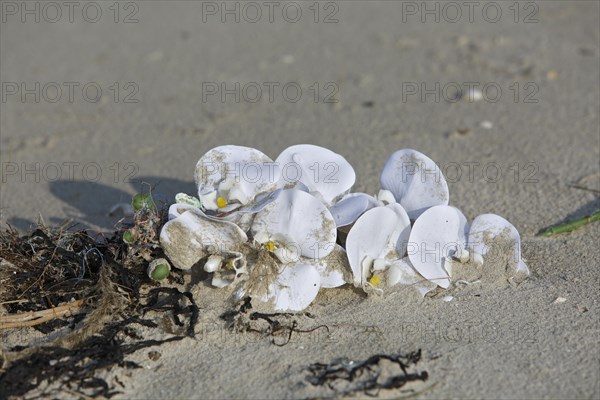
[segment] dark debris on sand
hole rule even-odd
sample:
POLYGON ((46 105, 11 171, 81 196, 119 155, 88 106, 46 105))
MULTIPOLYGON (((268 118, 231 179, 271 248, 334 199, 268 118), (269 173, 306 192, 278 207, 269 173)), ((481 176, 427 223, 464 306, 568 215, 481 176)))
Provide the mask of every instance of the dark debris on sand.
POLYGON ((252 309, 251 298, 246 297, 241 300, 237 309, 230 310, 222 314, 220 318, 225 321, 229 328, 244 332, 251 332, 263 336, 267 336, 271 338, 271 343, 276 346, 283 347, 290 343, 293 334, 310 333, 323 328, 329 334, 329 327, 326 325, 313 325, 306 329, 301 328, 298 320, 302 319, 307 320, 311 320, 315 317, 308 312, 298 313, 286 313, 282 312, 274 313, 248 312, 252 309), (276 339, 281 335, 282 339, 276 339))
POLYGON ((169 287, 162 286, 148 278, 146 271, 149 261, 163 255, 158 242, 158 232, 166 217, 164 211, 154 206, 137 211, 131 223, 119 228, 109 237, 93 237, 85 231, 74 231, 68 225, 53 230, 41 224, 27 235, 21 235, 10 227, 0 233, 0 305, 8 315, 0 316, 0 329, 15 326, 30 326, 45 334, 52 333, 58 337, 48 344, 35 347, 19 346, 0 348, 0 399, 62 397, 68 393, 77 397, 98 397, 109 398, 118 392, 113 384, 105 381, 98 372, 108 371, 115 366, 126 368, 139 368, 139 364, 126 360, 127 356, 141 349, 193 336, 199 312, 192 294, 177 287, 178 277, 169 277, 169 287), (151 312, 167 313, 177 330, 167 339, 146 339, 137 333, 136 327, 155 329, 164 336, 166 330, 151 317, 146 316, 151 312), (48 316, 48 318, 21 325, 13 318, 29 314, 48 316), (123 240, 123 233, 128 230, 136 233, 135 242, 127 244, 123 240), (52 311, 77 304, 70 312, 57 318, 52 311))
POLYGON ((336 396, 348 396, 358 394, 363 394, 369 396, 377 396, 380 390, 393 389, 398 389, 410 382, 428 380, 428 375, 427 371, 415 372, 410 371, 421 359, 421 349, 405 354, 380 354, 371 356, 363 361, 335 360, 330 363, 314 363, 308 367, 310 374, 307 379, 313 386, 326 386, 334 392, 336 396), (388 364, 387 369, 383 367, 384 362, 388 364))

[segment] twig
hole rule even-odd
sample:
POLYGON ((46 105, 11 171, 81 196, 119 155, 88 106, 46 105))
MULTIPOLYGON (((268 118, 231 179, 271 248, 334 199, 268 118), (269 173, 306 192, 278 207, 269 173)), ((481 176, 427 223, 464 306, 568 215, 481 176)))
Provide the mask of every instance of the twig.
POLYGON ((79 300, 68 304, 40 311, 23 313, 12 315, 0 316, 0 329, 6 329, 22 327, 28 327, 38 325, 54 319, 63 317, 75 314, 83 304, 85 300, 79 300))
POLYGON ((28 299, 19 299, 15 300, 12 300, 8 301, 0 302, 0 305, 10 304, 19 303, 25 303, 31 301, 28 299))

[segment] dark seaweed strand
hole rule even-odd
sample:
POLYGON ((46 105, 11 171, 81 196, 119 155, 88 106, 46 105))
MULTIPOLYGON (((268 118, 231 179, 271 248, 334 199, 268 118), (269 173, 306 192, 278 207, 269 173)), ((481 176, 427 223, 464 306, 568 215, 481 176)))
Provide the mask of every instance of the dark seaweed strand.
POLYGON ((306 378, 313 386, 322 386, 326 385, 338 395, 344 396, 354 394, 361 392, 369 396, 376 396, 378 391, 384 389, 395 389, 400 388, 409 382, 416 381, 424 381, 428 379, 428 373, 425 371, 414 373, 407 372, 409 367, 418 363, 421 358, 421 349, 405 355, 401 354, 384 355, 386 354, 373 355, 366 360, 350 365, 350 364, 338 361, 329 364, 321 363, 317 363, 311 364, 308 368, 312 375, 306 378), (403 374, 395 375, 383 382, 379 382, 380 374, 377 368, 381 360, 387 360, 398 365, 403 374), (347 390, 338 393, 334 385, 339 381, 356 382, 355 386, 347 390))
MULTIPOLYGON (((183 339, 189 336, 194 336, 194 327, 198 320, 199 311, 191 293, 183 293, 173 288, 155 288, 148 293, 149 301, 139 309, 142 314, 152 311, 170 311, 174 318, 189 313, 187 336, 176 336, 161 340, 144 340, 134 333, 132 325, 136 324, 154 328, 159 327, 154 321, 136 316, 125 318, 104 328, 100 333, 87 339, 72 349, 57 347, 43 347, 29 356, 14 362, 0 377, 0 399, 21 398, 45 382, 49 384, 58 383, 58 390, 74 390, 88 397, 110 398, 121 392, 112 390, 105 380, 96 376, 97 372, 109 369, 116 365, 126 369, 135 369, 141 367, 136 363, 125 359, 125 357, 141 349, 183 339), (192 305, 183 307, 179 304, 183 298, 189 300, 192 305), (134 343, 124 343, 124 336, 135 339, 134 343)), ((52 395, 43 389, 38 397, 44 398, 52 395)))
POLYGON ((162 287, 151 289, 148 295, 149 299, 144 312, 148 311, 169 310, 173 311, 173 318, 176 324, 183 327, 183 323, 180 321, 179 316, 186 313, 190 315, 186 335, 193 338, 195 335, 194 329, 199 320, 199 309, 195 302, 193 295, 189 292, 180 292, 177 288, 162 287), (183 307, 179 304, 181 299, 187 299, 191 305, 183 307), (168 297, 160 298, 160 294, 167 293, 168 297))
MULTIPOLYGON (((308 329, 297 329, 298 324, 296 320, 293 320, 291 325, 282 325, 279 321, 272 319, 281 316, 290 316, 295 315, 290 313, 276 313, 270 314, 255 312, 249 315, 251 320, 256 320, 260 319, 266 321, 269 325, 269 329, 265 332, 252 328, 248 328, 247 331, 252 332, 263 333, 261 334, 268 333, 272 337, 271 342, 278 347, 282 347, 288 344, 291 340, 292 335, 294 332, 303 333, 309 333, 321 328, 325 328, 329 332, 329 327, 326 325, 321 325, 308 329), (281 331, 285 331, 286 329, 288 332, 288 336, 286 341, 282 343, 277 343, 275 340, 275 334, 281 331)), ((307 316, 311 317, 313 316, 307 313, 307 316)))
MULTIPOLYGON (((115 365, 128 369, 141 368, 137 363, 125 360, 125 356, 147 347, 160 345, 164 343, 183 339, 184 337, 178 336, 162 340, 146 340, 127 345, 123 344, 123 340, 115 337, 131 324, 149 322, 132 319, 128 319, 105 329, 98 335, 90 338, 84 342, 77 348, 72 350, 59 347, 45 347, 30 356, 15 363, 0 377, 0 385, 2 389, 0 395, 2 399, 12 397, 19 398, 36 388, 43 382, 59 382, 59 389, 70 389, 82 392, 89 397, 104 397, 109 398, 120 392, 110 390, 108 383, 103 379, 95 376, 98 371, 108 369, 115 365)), ((39 397, 44 397, 50 393, 41 392, 39 397)))
MULTIPOLYGON (((291 325, 284 325, 275 318, 282 317, 289 317, 297 314, 285 313, 268 313, 254 312, 249 315, 250 321, 263 320, 269 325, 267 329, 263 330, 254 328, 250 326, 245 327, 245 332, 253 332, 258 334, 271 336, 271 343, 279 347, 282 347, 290 343, 293 332, 304 333, 309 333, 321 328, 325 328, 329 334, 330 330, 327 325, 320 325, 307 329, 298 329, 298 324, 296 320, 293 320, 291 325), (281 331, 288 331, 287 339, 282 343, 277 343, 274 336, 281 331)), ((236 318, 252 309, 251 298, 245 296, 237 310, 235 309, 227 311, 219 316, 222 320, 226 321, 229 327, 234 327, 236 318)), ((314 320, 315 316, 306 311, 303 315, 314 320)))

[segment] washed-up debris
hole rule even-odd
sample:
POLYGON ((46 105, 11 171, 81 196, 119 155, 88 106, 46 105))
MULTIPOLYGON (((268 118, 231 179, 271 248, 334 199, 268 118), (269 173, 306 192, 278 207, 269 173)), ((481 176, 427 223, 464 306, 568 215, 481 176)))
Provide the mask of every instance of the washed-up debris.
POLYGON ((405 354, 380 354, 371 356, 363 361, 353 361, 345 359, 335 360, 330 363, 316 363, 307 367, 311 374, 307 379, 313 386, 326 386, 335 392, 335 396, 348 396, 358 394, 363 394, 371 396, 376 396, 380 390, 393 389, 398 389, 410 382, 428 380, 428 373, 424 371, 411 371, 421 359, 421 349, 405 354))
MULTIPOLYGON (((110 398, 119 393, 113 386, 103 378, 98 376, 98 372, 110 370, 115 365, 127 369, 142 368, 138 363, 126 360, 126 356, 142 349, 184 339, 186 335, 173 336, 165 339, 144 339, 134 329, 136 325, 152 328, 158 328, 158 324, 151 319, 141 317, 151 311, 169 312, 176 323, 187 327, 187 336, 194 336, 193 328, 198 318, 198 310, 191 295, 167 288, 157 288, 150 291, 147 303, 135 309, 138 313, 109 324, 96 334, 87 338, 72 348, 57 346, 45 346, 29 352, 27 356, 12 361, 9 366, 0 376, 1 398, 21 398, 35 389, 41 389, 35 395, 39 397, 60 397, 61 393, 73 393, 84 398, 110 398), (184 307, 179 304, 183 297, 190 301, 190 305, 184 307), (180 319, 180 315, 186 315, 187 324, 180 319)), ((13 351, 23 350, 17 346, 13 351)))
MULTIPOLYGON (((182 291, 176 287, 162 287, 147 275, 148 264, 153 260, 160 261, 153 272, 161 266, 160 260, 164 255, 157 243, 157 235, 166 218, 165 210, 157 206, 151 198, 145 197, 138 202, 132 222, 117 229, 110 235, 92 235, 86 231, 73 231, 73 224, 51 229, 41 223, 30 233, 22 235, 10 227, 0 233, 0 305, 5 314, 0 316, 0 329, 32 327, 45 334, 54 332, 54 337, 46 337, 41 345, 22 342, 11 348, 0 348, 0 398, 63 397, 67 394, 83 398, 96 397, 109 398, 116 393, 114 384, 107 382, 101 373, 117 365, 124 368, 136 368, 140 366, 124 358, 137 350, 194 335, 194 327, 198 320, 198 308, 191 293, 182 291), (150 317, 151 312, 161 312, 161 321, 175 329, 161 326, 150 317), (136 332, 136 327, 145 327, 145 336, 153 336, 154 328, 160 339, 146 338, 136 332), (123 240, 124 232, 133 232, 130 242, 123 240), (165 339, 166 334, 174 335, 165 339)), ((160 279, 168 271, 157 271, 160 279)), ((178 280, 168 278, 169 285, 178 280)))
MULTIPOLYGON (((53 230, 41 225, 29 234, 21 236, 17 231, 10 228, 0 233, 0 256, 4 261, 0 270, 0 279, 3 283, 0 295, 0 301, 9 314, 5 317, 13 320, 22 317, 28 313, 33 313, 42 318, 39 324, 27 324, 42 332, 46 333, 67 325, 66 321, 58 318, 44 324, 44 312, 54 313, 57 309, 74 311, 74 304, 80 306, 98 293, 101 266, 106 258, 113 259, 121 250, 117 244, 112 247, 115 253, 108 255, 109 241, 98 240, 84 231, 73 232, 69 231, 70 225, 53 230)), ((126 272, 124 277, 132 287, 126 272)), ((0 326, 6 328, 12 326, 0 326)))
MULTIPOLYGON (((300 328, 296 319, 292 319, 290 323, 283 323, 277 318, 280 317, 288 318, 294 315, 297 319, 298 315, 284 313, 267 314, 255 312, 249 315, 250 321, 257 321, 261 320, 267 322, 268 326, 266 329, 258 329, 249 324, 247 328, 247 332, 255 332, 268 335, 272 337, 272 344, 282 347, 290 343, 293 333, 310 333, 320 329, 325 329, 328 333, 330 328, 326 325, 320 325, 305 329, 300 328), (281 334, 286 338, 280 342, 276 341, 275 337, 281 334)), ((304 313, 304 316, 313 317, 308 313, 304 313)))
POLYGON ((251 299, 247 297, 242 300, 237 310, 231 310, 221 315, 221 318, 228 323, 229 327, 245 332, 252 332, 262 336, 266 336, 271 338, 271 343, 277 346, 282 347, 290 343, 293 334, 310 333, 320 329, 325 329, 329 334, 329 327, 326 325, 312 325, 306 329, 302 327, 303 323, 299 323, 300 320, 312 320, 316 317, 307 312, 298 314, 288 313, 277 313, 247 312, 252 308, 251 299), (281 339, 276 339, 279 337, 284 337, 281 339))
MULTIPOLYGON (((474 219, 470 229, 464 213, 449 204, 449 189, 442 170, 432 159, 414 149, 400 149, 389 156, 380 175, 380 189, 376 195, 351 191, 356 179, 354 168, 343 156, 320 146, 301 144, 288 147, 274 159, 254 148, 232 145, 218 146, 206 152, 196 163, 194 176, 199 198, 181 193, 175 196, 176 202, 169 207, 168 219, 159 234, 159 244, 173 267, 182 270, 201 268, 210 276, 211 286, 221 289, 229 287, 235 295, 230 300, 250 297, 255 305, 262 303, 262 312, 302 313, 316 299, 319 292, 351 284, 369 294, 383 295, 396 285, 409 285, 423 296, 437 286, 447 289, 458 280, 477 281, 481 271, 496 271, 500 279, 517 284, 529 276, 529 269, 521 256, 521 241, 519 232, 509 221, 495 214, 483 214, 474 219), (311 170, 316 165, 335 165, 335 179, 322 179, 316 174, 301 173, 290 181, 281 167, 294 164, 302 171, 311 170), (441 251, 438 257, 425 257, 423 251, 430 246, 441 251), (246 179, 243 172, 251 168, 257 171, 256 179, 246 179), (415 252, 409 252, 408 243, 427 243, 415 252), (492 254, 501 247, 502 255, 492 254)), ((465 127, 458 135, 467 135, 473 128, 465 127)))

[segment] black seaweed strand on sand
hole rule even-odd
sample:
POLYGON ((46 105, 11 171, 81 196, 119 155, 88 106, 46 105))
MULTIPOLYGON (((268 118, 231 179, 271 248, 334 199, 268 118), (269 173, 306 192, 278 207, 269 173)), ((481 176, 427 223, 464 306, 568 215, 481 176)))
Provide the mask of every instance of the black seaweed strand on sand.
MULTIPOLYGON (((160 248, 142 243, 133 246, 123 243, 123 230, 116 230, 111 238, 93 237, 85 231, 72 231, 72 226, 51 229, 41 224, 30 233, 22 236, 12 228, 0 232, 0 279, 3 283, 0 292, 0 302, 9 313, 0 320, 0 327, 32 327, 45 334, 52 333, 58 337, 49 343, 37 346, 17 346, 0 350, 0 399, 65 396, 110 398, 119 392, 116 385, 124 386, 118 376, 106 382, 101 372, 109 371, 115 366, 130 369, 141 368, 138 363, 127 360, 127 356, 139 350, 194 336, 194 329, 199 317, 199 310, 191 293, 176 287, 161 286, 147 277, 146 270, 149 258, 162 256, 160 248), (57 315, 56 310, 67 311, 57 315), (158 333, 158 339, 149 336, 158 333)), ((181 279, 173 275, 169 279, 170 286, 176 286, 181 279)))
POLYGON ((313 363, 307 369, 312 374, 307 377, 308 382, 315 386, 326 386, 334 392, 336 396, 348 396, 356 394, 364 394, 370 396, 377 396, 380 390, 398 389, 410 382, 428 380, 428 375, 427 371, 415 372, 410 371, 421 359, 421 349, 405 354, 379 354, 371 356, 363 361, 335 360, 330 363, 313 363), (397 370, 392 373, 388 371, 384 374, 382 364, 386 361, 397 370))

